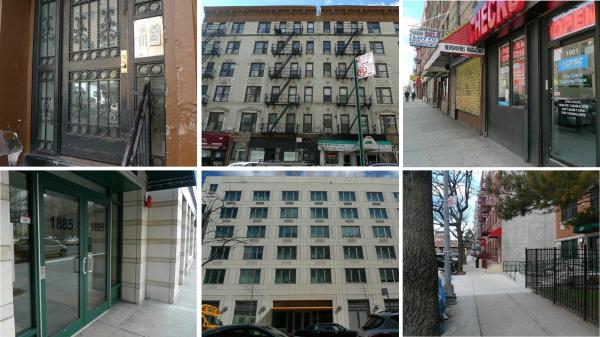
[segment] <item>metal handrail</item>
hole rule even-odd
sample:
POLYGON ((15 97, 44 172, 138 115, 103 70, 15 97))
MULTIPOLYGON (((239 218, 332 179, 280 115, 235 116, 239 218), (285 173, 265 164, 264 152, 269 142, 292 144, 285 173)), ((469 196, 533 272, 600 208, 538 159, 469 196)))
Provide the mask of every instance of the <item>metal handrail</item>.
MULTIPOLYGON (((140 150, 141 141, 144 129, 146 129, 146 123, 150 110, 150 100, 151 96, 150 89, 150 82, 148 81, 144 84, 142 99, 139 105, 133 122, 134 122, 131 134, 127 144, 121 166, 131 166, 137 158, 139 163, 139 155, 143 155, 140 150)), ((149 164, 147 160, 145 160, 145 167, 149 164)), ((148 150, 149 146, 145 148, 148 150)))

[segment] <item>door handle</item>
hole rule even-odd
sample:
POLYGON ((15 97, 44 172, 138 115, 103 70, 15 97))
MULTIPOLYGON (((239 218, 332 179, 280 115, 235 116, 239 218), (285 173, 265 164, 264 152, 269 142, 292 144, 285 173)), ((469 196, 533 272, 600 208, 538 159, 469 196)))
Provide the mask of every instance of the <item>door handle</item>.
POLYGON ((87 273, 91 273, 93 271, 94 265, 94 260, 92 255, 89 255, 89 260, 91 261, 90 265, 90 269, 88 271, 87 269, 87 273))
POLYGON ((121 74, 126 74, 128 71, 128 54, 127 50, 121 50, 120 55, 120 68, 121 74))
POLYGON ((87 264, 87 256, 83 258, 83 274, 86 275, 87 273, 86 262, 87 264))

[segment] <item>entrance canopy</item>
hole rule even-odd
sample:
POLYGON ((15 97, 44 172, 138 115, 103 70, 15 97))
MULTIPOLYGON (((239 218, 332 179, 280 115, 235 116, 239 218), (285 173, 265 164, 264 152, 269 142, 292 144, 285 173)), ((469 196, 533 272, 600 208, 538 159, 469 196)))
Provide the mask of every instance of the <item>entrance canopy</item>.
POLYGON ((573 229, 573 233, 585 233, 598 232, 599 230, 599 223, 591 223, 589 224, 579 225, 574 227, 573 229))
POLYGON ((444 73, 450 71, 446 67, 450 62, 451 58, 459 55, 469 57, 484 55, 484 49, 469 45, 469 24, 465 24, 442 40, 431 55, 424 67, 423 74, 424 77, 430 77, 437 73, 444 73))
POLYGON ((280 301, 274 300, 272 311, 303 311, 310 310, 325 311, 329 311, 334 309, 332 301, 328 300, 298 300, 280 301))
POLYGON ((146 171, 148 182, 147 190, 152 191, 170 189, 183 187, 187 187, 196 186, 196 178, 195 171, 146 171))
POLYGON ((202 149, 209 149, 220 150, 226 148, 229 143, 229 136, 224 133, 209 133, 203 132, 202 137, 202 149))

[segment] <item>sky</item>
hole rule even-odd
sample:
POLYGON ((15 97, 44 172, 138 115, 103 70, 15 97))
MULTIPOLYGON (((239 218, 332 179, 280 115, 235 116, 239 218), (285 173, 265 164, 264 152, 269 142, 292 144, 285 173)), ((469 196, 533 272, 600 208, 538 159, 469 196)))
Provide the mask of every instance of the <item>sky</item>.
POLYGON ((325 171, 266 171, 263 170, 259 171, 202 171, 202 185, 204 185, 205 178, 208 176, 324 176, 347 177, 367 177, 390 178, 399 178, 399 173, 396 171, 325 171))
POLYGON ((424 9, 425 1, 423 0, 406 0, 400 12, 401 17, 400 34, 400 65, 407 65, 400 70, 400 82, 401 88, 407 85, 414 66, 414 59, 416 56, 415 48, 409 45, 409 33, 411 28, 419 26, 424 9))

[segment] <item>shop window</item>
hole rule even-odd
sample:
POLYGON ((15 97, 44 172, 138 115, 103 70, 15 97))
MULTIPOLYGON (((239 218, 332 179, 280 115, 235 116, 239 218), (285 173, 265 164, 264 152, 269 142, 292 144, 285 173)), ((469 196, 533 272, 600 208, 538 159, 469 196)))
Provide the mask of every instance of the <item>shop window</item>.
POLYGON ((498 83, 498 99, 497 104, 500 106, 507 106, 522 107, 526 106, 527 102, 526 71, 526 41, 524 35, 502 45, 499 48, 498 83))
POLYGON ((28 189, 28 177, 25 173, 11 171, 9 174, 9 191, 10 213, 10 220, 13 229, 14 267, 15 276, 12 282, 13 300, 14 306, 19 309, 14 311, 14 315, 15 331, 18 333, 32 327, 33 322, 31 276, 33 259, 32 250, 31 213, 29 208, 30 204, 30 195, 28 189))

